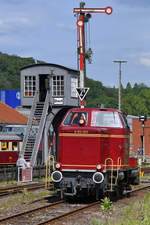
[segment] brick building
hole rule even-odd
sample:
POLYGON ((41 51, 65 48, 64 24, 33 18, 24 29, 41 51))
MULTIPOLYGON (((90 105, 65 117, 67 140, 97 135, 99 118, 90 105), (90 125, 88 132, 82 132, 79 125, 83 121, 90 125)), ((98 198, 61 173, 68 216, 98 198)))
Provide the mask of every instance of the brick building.
POLYGON ((132 127, 131 144, 131 152, 138 154, 138 151, 140 147, 142 150, 142 144, 144 149, 144 151, 143 152, 145 156, 150 158, 150 118, 147 118, 147 119, 144 124, 144 128, 142 125, 142 122, 138 120, 140 119, 138 118, 132 118, 132 127), (143 140, 143 145, 142 143, 143 140), (144 139, 143 137, 144 135, 144 139))

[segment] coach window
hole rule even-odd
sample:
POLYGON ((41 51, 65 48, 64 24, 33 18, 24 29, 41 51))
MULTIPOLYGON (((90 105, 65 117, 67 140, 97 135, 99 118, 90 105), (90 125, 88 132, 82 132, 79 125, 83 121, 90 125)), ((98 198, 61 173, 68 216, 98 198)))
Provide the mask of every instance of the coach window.
POLYGON ((4 141, 4 143, 2 140, 1 145, 1 150, 8 150, 8 142, 4 141))
POLYGON ((64 76, 53 76, 52 79, 52 95, 53 97, 60 96, 64 96, 64 76))
POLYGON ((12 142, 12 150, 14 151, 18 151, 18 143, 16 142, 12 142))
POLYGON ((27 97, 33 97, 35 95, 36 87, 36 77, 34 76, 25 76, 24 79, 24 96, 27 97))

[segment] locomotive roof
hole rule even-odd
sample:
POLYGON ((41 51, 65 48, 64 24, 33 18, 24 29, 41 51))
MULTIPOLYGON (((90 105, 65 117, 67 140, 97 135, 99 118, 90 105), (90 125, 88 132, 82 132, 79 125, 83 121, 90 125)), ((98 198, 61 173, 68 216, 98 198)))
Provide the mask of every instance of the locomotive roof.
POLYGON ((111 108, 95 108, 97 107, 93 108, 88 108, 84 107, 86 108, 73 108, 69 110, 72 111, 79 111, 83 112, 81 111, 85 112, 86 110, 86 112, 99 111, 104 111, 117 112, 121 112, 119 110, 111 108))

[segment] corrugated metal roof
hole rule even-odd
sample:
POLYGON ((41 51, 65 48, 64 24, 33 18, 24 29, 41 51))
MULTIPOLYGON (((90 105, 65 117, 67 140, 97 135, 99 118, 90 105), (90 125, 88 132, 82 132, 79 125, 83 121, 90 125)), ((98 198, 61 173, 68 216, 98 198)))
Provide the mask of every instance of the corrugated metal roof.
POLYGON ((79 70, 78 70, 68 67, 56 64, 48 63, 40 63, 36 64, 33 64, 26 66, 20 69, 22 70, 33 67, 42 66, 51 66, 64 69, 70 71, 78 72, 78 76, 79 74, 79 70))
POLYGON ((12 141, 10 140, 15 140, 22 141, 23 137, 24 136, 12 134, 8 134, 6 133, 0 132, 0 141, 6 140, 10 141, 8 140, 12 141))
POLYGON ((7 124, 27 124, 28 121, 28 117, 20 113, 16 110, 7 105, 2 102, 0 102, 0 123, 2 124, 6 123, 7 124))

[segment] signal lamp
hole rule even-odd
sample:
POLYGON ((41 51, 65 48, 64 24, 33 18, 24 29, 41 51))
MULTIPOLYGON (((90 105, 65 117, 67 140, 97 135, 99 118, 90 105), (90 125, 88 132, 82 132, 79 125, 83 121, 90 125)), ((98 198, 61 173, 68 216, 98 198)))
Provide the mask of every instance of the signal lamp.
POLYGON ((89 19, 91 18, 91 14, 89 12, 87 15, 86 13, 86 18, 89 19))
POLYGON ((57 170, 58 169, 60 168, 60 164, 58 163, 57 162, 55 166, 57 170))
POLYGON ((84 22, 87 23, 91 17, 91 14, 87 13, 89 14, 86 14, 84 18, 84 22))
POLYGON ((139 116, 139 122, 140 120, 143 124, 147 119, 147 116, 143 115, 145 116, 139 116))
POLYGON ((99 164, 96 166, 99 171, 101 169, 101 165, 99 164))

